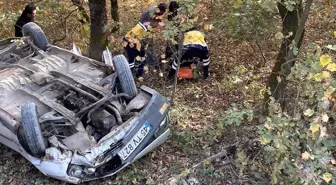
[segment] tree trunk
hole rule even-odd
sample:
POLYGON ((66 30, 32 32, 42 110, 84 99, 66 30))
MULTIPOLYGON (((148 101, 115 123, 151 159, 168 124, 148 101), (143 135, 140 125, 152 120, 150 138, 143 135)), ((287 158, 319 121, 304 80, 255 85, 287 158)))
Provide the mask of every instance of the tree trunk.
MULTIPOLYGON (((287 84, 286 77, 290 74, 290 69, 294 66, 294 62, 289 63, 286 67, 286 71, 281 71, 281 66, 287 61, 295 57, 295 55, 288 58, 289 54, 293 54, 293 51, 289 49, 292 42, 296 37, 296 48, 300 49, 304 34, 304 29, 298 33, 299 23, 302 27, 302 20, 300 24, 300 22, 302 15, 303 10, 302 5, 302 1, 296 9, 291 12, 287 10, 285 6, 279 3, 278 2, 278 7, 279 13, 282 19, 282 32, 285 36, 292 32, 292 36, 288 38, 284 38, 282 42, 280 50, 277 57, 277 60, 272 70, 267 86, 271 92, 273 97, 281 103, 281 105, 284 105, 284 94, 287 84), (280 77, 280 81, 277 79, 280 77)), ((267 92, 265 95, 265 102, 269 101, 269 95, 267 92)))
POLYGON ((90 58, 92 58, 96 60, 101 61, 102 57, 102 54, 107 45, 107 24, 106 5, 106 1, 104 0, 89 0, 89 4, 91 23, 90 30, 90 45, 89 54, 90 58))
POLYGON ((111 0, 111 16, 113 21, 118 22, 119 22, 119 18, 118 7, 118 0, 111 0))
POLYGON ((111 31, 113 33, 117 32, 119 29, 120 28, 119 23, 119 18, 118 7, 119 9, 118 4, 118 0, 110 0, 111 4, 111 15, 113 22, 113 27, 111 31))

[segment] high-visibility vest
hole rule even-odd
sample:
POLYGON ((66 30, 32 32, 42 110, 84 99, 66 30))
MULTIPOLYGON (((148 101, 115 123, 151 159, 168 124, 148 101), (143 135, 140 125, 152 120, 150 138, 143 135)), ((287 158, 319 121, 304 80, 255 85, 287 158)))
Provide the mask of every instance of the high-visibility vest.
POLYGON ((138 50, 140 50, 141 46, 141 41, 144 37, 147 31, 147 28, 139 22, 135 27, 133 27, 126 35, 125 34, 124 41, 128 43, 132 46, 135 45, 138 50))
POLYGON ((186 33, 185 32, 183 45, 186 46, 199 46, 203 48, 208 48, 208 47, 205 41, 205 37, 203 33, 199 31, 190 31, 186 33))

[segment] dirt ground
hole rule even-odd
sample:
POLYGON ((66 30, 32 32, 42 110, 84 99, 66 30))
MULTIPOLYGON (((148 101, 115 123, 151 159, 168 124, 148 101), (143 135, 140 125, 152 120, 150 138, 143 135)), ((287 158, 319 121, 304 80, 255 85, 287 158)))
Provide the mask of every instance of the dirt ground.
MULTIPOLYGON (((179 81, 175 101, 175 106, 171 109, 170 116, 172 120, 173 134, 167 142, 128 168, 119 173, 116 177, 112 177, 83 184, 169 184, 174 185, 176 176, 183 174, 188 169, 209 157, 222 151, 224 147, 240 140, 254 139, 253 124, 241 126, 237 129, 229 129, 220 122, 221 113, 234 103, 246 102, 246 106, 254 106, 260 104, 261 100, 260 92, 264 89, 267 78, 275 61, 276 55, 281 42, 273 38, 260 42, 267 62, 264 62, 259 52, 245 42, 239 43, 228 37, 225 30, 215 29, 207 33, 211 54, 211 78, 207 81, 200 80, 194 81, 179 81), (246 69, 247 80, 251 78, 242 87, 228 86, 230 77, 234 74, 239 66, 246 69)), ((5 146, 0 145, 0 184, 54 185, 65 183, 46 177, 22 157, 5 146)), ((238 184, 231 181, 235 175, 231 166, 220 166, 225 157, 211 164, 197 166, 185 179, 187 184, 203 184, 207 185, 228 184, 238 184)), ((135 24, 141 12, 141 7, 135 6, 136 0, 125 0, 120 3, 120 18, 123 23, 120 33, 114 36, 118 41, 126 31, 135 24)), ((149 66, 149 71, 144 77, 144 81, 137 84, 150 86, 167 96, 171 95, 172 88, 166 85, 163 79, 159 75, 160 70, 149 66)), ((307 28, 305 40, 314 41, 324 41, 331 37, 326 33, 321 31, 322 23, 310 22, 307 28)), ((0 0, 0 7, 7 2, 10 10, 17 11, 23 6, 22 1, 8 2, 4 0, 0 0)), ((71 37, 58 44, 65 47, 70 47, 72 43, 71 37)), ((120 53, 123 49, 116 44, 111 49, 114 55, 120 53)), ((203 5, 211 7, 210 1, 202 1, 203 5)), ((203 14, 211 15, 212 8, 203 14)), ((160 46, 160 40, 156 45, 160 46)), ((49 32, 47 28, 46 35, 49 32)))

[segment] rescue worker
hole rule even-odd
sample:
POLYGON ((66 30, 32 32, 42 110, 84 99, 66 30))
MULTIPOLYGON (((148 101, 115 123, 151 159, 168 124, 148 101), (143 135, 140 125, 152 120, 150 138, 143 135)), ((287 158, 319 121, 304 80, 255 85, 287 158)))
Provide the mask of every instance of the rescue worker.
MULTIPOLYGON (((210 62, 209 51, 204 34, 202 32, 194 30, 190 30, 192 31, 189 31, 184 34, 183 49, 183 53, 181 61, 187 60, 191 59, 195 57, 200 59, 203 65, 203 79, 208 79, 209 75, 209 66, 210 62)), ((176 59, 174 59, 170 70, 168 75, 168 79, 172 79, 174 76, 176 72, 177 68, 177 64, 176 59)), ((184 62, 179 66, 187 66, 192 64, 188 62, 184 62)))
POLYGON ((151 7, 144 11, 140 17, 140 18, 139 22, 143 24, 145 26, 150 26, 155 27, 160 26, 164 26, 164 23, 162 22, 165 11, 166 13, 167 5, 164 3, 160 3, 156 6, 151 7))
POLYGON ((23 37, 22 28, 24 25, 30 22, 33 22, 36 15, 36 8, 34 4, 35 3, 29 3, 25 8, 22 13, 21 15, 18 19, 15 24, 15 37, 23 37))
POLYGON ((145 48, 146 44, 145 38, 150 34, 151 29, 160 26, 164 26, 163 21, 162 23, 163 16, 166 11, 167 7, 165 3, 161 3, 157 6, 155 6, 148 9, 141 15, 140 20, 135 27, 134 27, 127 33, 123 39, 124 43, 123 45, 128 57, 129 66, 134 73, 135 61, 141 62, 138 67, 138 71, 136 73, 136 77, 142 76, 143 72, 144 65, 146 64, 145 48))
POLYGON ((179 4, 175 1, 171 1, 169 5, 169 9, 168 7, 169 11, 168 20, 171 21, 172 21, 175 16, 177 16, 177 11, 179 7, 179 4))

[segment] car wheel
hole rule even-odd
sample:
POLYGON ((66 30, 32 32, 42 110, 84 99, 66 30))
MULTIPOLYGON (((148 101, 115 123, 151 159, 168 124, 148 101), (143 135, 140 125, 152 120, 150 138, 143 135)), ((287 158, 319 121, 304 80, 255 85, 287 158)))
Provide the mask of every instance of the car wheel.
POLYGON ((34 44, 40 49, 44 51, 46 51, 48 43, 47 39, 43 31, 37 24, 33 22, 30 22, 26 24, 22 27, 23 35, 24 36, 28 36, 32 37, 33 41, 34 44))
POLYGON ((113 58, 113 64, 116 71, 120 82, 123 93, 124 93, 128 94, 131 98, 135 97, 137 94, 137 90, 133 76, 131 71, 129 67, 129 64, 127 60, 124 55, 118 55, 114 57, 113 58))
POLYGON ((34 103, 25 103, 21 108, 21 116, 22 124, 24 135, 25 138, 28 143, 29 148, 31 152, 34 156, 40 156, 44 155, 46 149, 46 145, 43 137, 39 122, 38 122, 36 106, 34 103))
POLYGON ((30 150, 26 137, 25 137, 22 125, 18 127, 17 134, 18 139, 21 145, 25 151, 31 155, 33 155, 31 151, 30 150))

